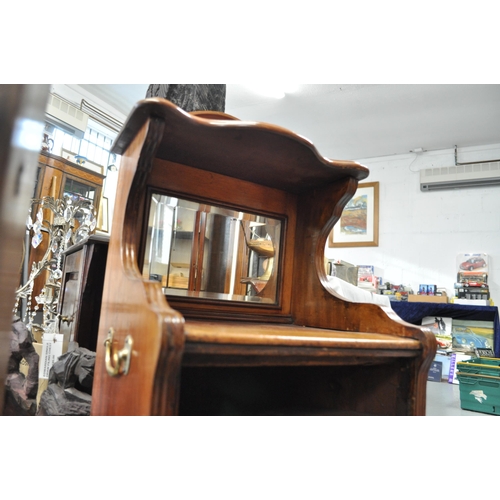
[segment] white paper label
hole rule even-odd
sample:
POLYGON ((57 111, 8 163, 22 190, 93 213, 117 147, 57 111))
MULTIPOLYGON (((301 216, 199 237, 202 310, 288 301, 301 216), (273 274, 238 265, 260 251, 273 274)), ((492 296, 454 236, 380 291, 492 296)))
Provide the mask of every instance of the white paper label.
POLYGON ((58 334, 44 333, 42 339, 42 353, 39 368, 39 379, 48 379, 49 377, 50 369, 58 358, 62 355, 63 340, 64 334, 58 334))

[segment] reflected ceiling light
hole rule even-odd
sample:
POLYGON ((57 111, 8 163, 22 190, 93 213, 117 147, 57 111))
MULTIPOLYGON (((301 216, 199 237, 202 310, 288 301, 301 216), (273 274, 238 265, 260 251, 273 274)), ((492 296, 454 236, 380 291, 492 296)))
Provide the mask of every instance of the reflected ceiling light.
POLYGON ((12 134, 12 145, 16 147, 33 151, 40 151, 42 140, 42 135, 44 124, 40 121, 27 118, 17 118, 15 121, 14 128, 12 134))

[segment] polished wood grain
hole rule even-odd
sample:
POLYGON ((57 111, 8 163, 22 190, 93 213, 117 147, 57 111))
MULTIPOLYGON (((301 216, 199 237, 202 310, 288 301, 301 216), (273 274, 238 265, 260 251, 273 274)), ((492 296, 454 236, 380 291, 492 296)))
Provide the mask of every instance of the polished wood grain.
POLYGON ((295 324, 289 325, 278 325, 266 323, 253 324, 238 322, 197 321, 191 320, 185 323, 185 332, 186 342, 193 343, 229 344, 236 345, 242 344, 266 346, 270 345, 336 348, 370 349, 419 350, 422 346, 416 339, 406 338, 401 339, 392 335, 377 333, 365 333, 342 331, 299 326, 295 324))
POLYGON ((138 102, 117 139, 113 151, 123 155, 105 282, 92 405, 92 415, 304 414, 425 415, 425 378, 437 346, 431 331, 403 322, 391 309, 372 304, 352 303, 337 295, 330 286, 324 267, 324 251, 328 235, 368 170, 355 162, 330 160, 321 156, 309 141, 285 129, 268 124, 243 122, 214 113, 189 115, 161 98, 138 102), (282 223, 281 253, 275 258, 277 303, 220 301, 218 295, 204 292, 174 293, 162 296, 160 284, 143 280, 140 274, 146 240, 148 203, 153 192, 276 218, 282 223), (104 342, 110 325, 117 331, 116 344, 119 349, 128 333, 135 339, 130 374, 111 378, 104 368, 104 342))
POLYGON ((112 229, 110 240, 103 294, 94 379, 91 415, 147 415, 156 414, 169 415, 177 413, 180 357, 184 341, 182 316, 168 306, 162 293, 160 284, 156 282, 144 282, 138 267, 136 250, 138 214, 142 212, 137 204, 143 198, 140 193, 144 189, 146 176, 151 166, 151 157, 161 124, 153 121, 139 131, 126 154, 122 157, 112 229), (106 372, 104 344, 110 328, 115 330, 114 344, 116 349, 121 349, 128 334, 133 333, 133 351, 129 373, 125 376, 112 377, 106 372))
POLYGON ((136 104, 114 145, 114 152, 122 154, 134 136, 136 130, 152 116, 160 117, 165 123, 164 136, 158 145, 157 156, 164 159, 247 181, 289 192, 300 192, 316 186, 333 182, 348 176, 361 180, 368 176, 368 170, 357 162, 324 158, 309 140, 286 129, 272 124, 219 119, 223 115, 212 113, 213 119, 203 118, 184 112, 166 100, 153 98, 140 101, 136 104))
POLYGON ((314 248, 314 259, 300 259, 296 262, 294 286, 302 288, 302 293, 294 296, 294 316, 297 324, 359 332, 376 332, 392 334, 401 339, 407 337, 418 339, 422 347, 422 356, 416 358, 408 368, 412 381, 410 396, 415 405, 412 411, 420 415, 425 414, 425 396, 427 376, 436 348, 436 341, 432 332, 404 322, 389 308, 371 304, 360 304, 347 301, 334 292, 326 276, 323 254, 329 233, 340 217, 344 204, 355 194, 357 183, 353 178, 346 178, 333 188, 330 186, 318 188, 302 195, 298 203, 311 209, 299 211, 298 232, 304 237, 296 239, 296 254, 305 255, 314 248))

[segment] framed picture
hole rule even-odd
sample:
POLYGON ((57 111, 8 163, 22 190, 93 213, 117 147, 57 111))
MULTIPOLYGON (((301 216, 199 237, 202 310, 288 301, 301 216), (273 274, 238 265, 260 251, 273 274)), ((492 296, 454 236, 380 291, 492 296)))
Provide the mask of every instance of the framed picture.
POLYGON ((353 247, 378 246, 379 218, 379 182, 359 184, 356 192, 353 197, 345 207, 339 220, 334 227, 329 236, 329 247, 353 247))
POLYGON ((98 220, 96 229, 103 232, 109 232, 108 213, 108 198, 102 196, 99 209, 98 216, 98 220))

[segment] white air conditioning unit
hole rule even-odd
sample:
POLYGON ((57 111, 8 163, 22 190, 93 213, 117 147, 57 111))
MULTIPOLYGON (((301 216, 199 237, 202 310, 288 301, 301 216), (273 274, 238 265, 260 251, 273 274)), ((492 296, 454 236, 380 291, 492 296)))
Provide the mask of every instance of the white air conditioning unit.
POLYGON ((83 138, 85 131, 86 132, 89 115, 67 102, 61 99, 53 94, 49 94, 46 110, 46 121, 72 135, 79 139, 83 138))
POLYGON ((442 167, 427 169, 420 170, 420 185, 421 191, 432 191, 477 187, 500 186, 500 161, 479 163, 465 164, 448 167, 442 167))

